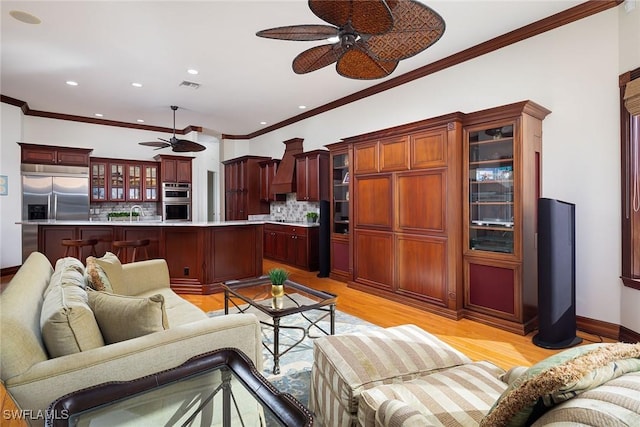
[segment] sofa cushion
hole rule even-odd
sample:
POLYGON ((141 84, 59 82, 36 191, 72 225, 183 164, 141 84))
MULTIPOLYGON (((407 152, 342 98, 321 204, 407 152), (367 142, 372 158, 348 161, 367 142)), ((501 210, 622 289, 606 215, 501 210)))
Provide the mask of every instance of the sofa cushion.
MULTIPOLYGON (((379 409, 388 410, 383 404, 389 400, 399 400, 410 407, 404 410, 405 415, 410 414, 412 409, 424 417, 425 425, 469 426, 478 424, 507 386, 499 377, 505 371, 487 361, 470 363, 435 372, 400 384, 390 384, 374 387, 362 392, 358 409, 358 422, 363 426, 376 426, 376 418, 384 419, 389 415, 378 414, 379 409)), ((394 422, 390 418, 379 425, 398 425, 393 423, 401 420, 396 418, 394 422)), ((419 418, 412 414, 413 419, 419 418)))
POLYGON ((89 291, 89 305, 92 309, 106 343, 110 344, 142 336, 148 334, 168 329, 168 324, 164 304, 164 297, 158 294, 147 298, 133 297, 96 291, 89 291))
POLYGON ((100 258, 95 258, 95 262, 103 269, 110 283, 113 293, 121 295, 129 295, 126 282, 124 283, 122 268, 119 258, 114 254, 110 252, 106 252, 104 256, 100 258))
POLYGON ((556 406, 542 416, 534 423, 533 427, 570 425, 633 426, 640 426, 640 372, 626 374, 608 382, 599 387, 585 392, 576 397, 556 406))
POLYGON ((496 402, 490 412, 481 422, 481 426, 518 426, 530 424, 555 405, 601 385, 628 372, 640 371, 640 343, 634 344, 616 343, 614 344, 592 344, 573 348, 554 355, 533 366, 513 382, 496 402))
POLYGON ((62 260, 59 260, 46 293, 41 312, 40 324, 43 340, 49 354, 52 358, 80 352, 104 346, 104 342, 99 328, 93 313, 88 304, 87 294, 85 287, 84 271, 79 271, 75 263, 62 260))
POLYGON ((96 262, 96 257, 90 256, 86 260, 86 265, 85 274, 88 286, 95 290, 100 291, 104 291, 108 292, 113 293, 113 289, 110 281, 106 273, 101 265, 96 262))
POLYGON ((429 333, 414 325, 403 325, 395 327, 371 331, 361 334, 340 335, 323 337, 314 341, 314 364, 312 370, 312 384, 311 409, 319 416, 321 424, 336 426, 350 425, 356 418, 359 398, 362 391, 383 384, 404 382, 438 370, 472 362, 468 357, 429 333))

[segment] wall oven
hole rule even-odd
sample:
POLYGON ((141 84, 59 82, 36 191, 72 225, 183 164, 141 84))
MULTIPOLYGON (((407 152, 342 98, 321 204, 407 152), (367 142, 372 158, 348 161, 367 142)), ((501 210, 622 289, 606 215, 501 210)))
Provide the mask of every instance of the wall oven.
POLYGON ((163 221, 192 221, 191 210, 191 184, 185 183, 162 183, 162 211, 163 221))

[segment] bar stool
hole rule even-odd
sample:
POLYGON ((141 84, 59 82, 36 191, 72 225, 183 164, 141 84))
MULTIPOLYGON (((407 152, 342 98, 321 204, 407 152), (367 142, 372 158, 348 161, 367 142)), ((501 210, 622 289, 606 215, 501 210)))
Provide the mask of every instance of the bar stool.
POLYGON ((75 258, 80 259, 81 252, 83 247, 91 246, 90 255, 97 256, 95 245, 98 243, 98 239, 62 239, 61 244, 66 247, 65 253, 64 257, 73 256, 70 254, 75 253, 75 258))
POLYGON ((132 256, 130 262, 135 262, 138 248, 141 248, 144 252, 144 260, 149 259, 147 248, 150 242, 150 239, 142 239, 140 240, 129 240, 113 241, 112 246, 117 249, 116 256, 119 257, 120 253, 123 248, 133 248, 132 256))

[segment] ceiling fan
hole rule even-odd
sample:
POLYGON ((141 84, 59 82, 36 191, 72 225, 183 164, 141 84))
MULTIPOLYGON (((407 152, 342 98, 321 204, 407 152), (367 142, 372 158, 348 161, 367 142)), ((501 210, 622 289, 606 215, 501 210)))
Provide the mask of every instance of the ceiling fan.
POLYGON ((193 141, 181 139, 177 139, 176 136, 175 113, 178 108, 177 106, 171 106, 173 113, 173 137, 169 140, 161 138, 157 138, 161 141, 141 142, 138 144, 142 145, 156 147, 159 149, 170 147, 172 147, 172 151, 177 152, 194 152, 206 150, 206 147, 193 141))
POLYGON ((315 15, 333 26, 316 24, 287 26, 263 30, 255 34, 260 37, 285 40, 307 41, 327 40, 331 43, 314 47, 299 54, 293 61, 293 69, 295 73, 302 74, 314 71, 336 62, 336 71, 342 76, 355 79, 374 79, 388 76, 395 70, 399 61, 415 55, 436 42, 444 34, 445 24, 441 16, 425 5, 415 0, 308 0, 309 7, 315 15))

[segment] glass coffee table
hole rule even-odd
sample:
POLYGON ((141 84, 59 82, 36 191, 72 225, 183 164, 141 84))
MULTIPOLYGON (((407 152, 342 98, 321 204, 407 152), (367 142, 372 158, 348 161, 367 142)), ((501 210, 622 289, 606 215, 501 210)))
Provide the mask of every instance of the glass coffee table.
POLYGON ((290 394, 281 393, 258 372, 249 358, 237 349, 225 348, 196 356, 178 367, 130 381, 106 383, 68 394, 54 401, 47 410, 46 426, 56 427, 63 426, 132 426, 219 426, 224 427, 247 426, 313 426, 312 413, 290 394))
POLYGON ((267 275, 252 279, 228 281, 222 284, 225 295, 225 314, 229 314, 230 304, 240 312, 246 312, 252 308, 267 316, 258 316, 262 325, 273 328, 273 349, 263 342, 263 346, 273 355, 274 361, 273 374, 280 374, 279 358, 302 342, 305 337, 317 338, 310 333, 312 328, 326 335, 335 335, 335 307, 337 296, 328 292, 316 290, 295 282, 288 280, 284 283, 284 296, 275 298, 271 296, 271 284, 267 275), (280 329, 299 330, 301 334, 300 338, 281 352, 280 347, 280 329), (282 318, 298 313, 307 321, 305 326, 284 325, 280 322, 282 318), (328 331, 318 323, 328 317, 329 325, 328 331), (318 315, 311 315, 312 311, 319 312, 318 315))

